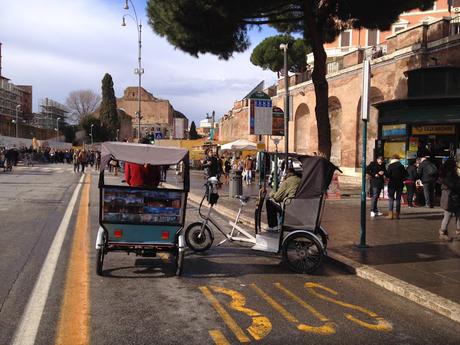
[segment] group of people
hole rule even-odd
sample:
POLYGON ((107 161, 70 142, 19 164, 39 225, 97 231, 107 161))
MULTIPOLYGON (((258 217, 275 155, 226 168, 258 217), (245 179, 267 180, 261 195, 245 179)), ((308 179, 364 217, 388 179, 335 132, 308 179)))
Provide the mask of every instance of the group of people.
MULTIPOLYGON (((391 157, 387 168, 382 157, 379 157, 367 166, 366 172, 370 179, 371 207, 371 217, 380 216, 384 214, 378 210, 378 200, 385 183, 385 178, 388 178, 388 197, 389 201, 388 208, 388 219, 400 219, 401 203, 401 199, 404 187, 406 185, 408 206, 415 207, 414 196, 418 185, 423 187, 424 201, 426 207, 433 208, 434 202, 434 192, 436 183, 438 179, 438 170, 435 164, 429 160, 429 157, 423 157, 411 162, 407 169, 401 164, 399 156, 396 154, 391 157)), ((421 200, 418 200, 419 205, 421 200)))
POLYGON ((435 187, 437 183, 441 185, 441 200, 440 205, 444 212, 443 218, 439 232, 440 238, 446 239, 448 235, 448 225, 451 219, 455 217, 456 227, 456 235, 460 235, 460 179, 456 161, 451 158, 447 159, 439 169, 428 157, 423 157, 412 162, 406 169, 401 163, 398 155, 394 155, 389 162, 389 166, 385 166, 383 158, 379 157, 368 165, 367 172, 370 178, 371 192, 371 218, 382 215, 377 206, 378 200, 385 183, 385 176, 388 180, 388 197, 389 201, 388 210, 388 218, 393 219, 399 219, 401 208, 401 198, 404 186, 406 185, 408 206, 414 207, 414 196, 418 185, 423 188, 424 207, 434 208, 435 187))
POLYGON ((250 155, 243 159, 239 159, 227 157, 218 157, 212 150, 208 150, 205 158, 202 163, 205 173, 204 178, 217 177, 220 182, 221 177, 224 177, 224 183, 228 183, 231 170, 241 172, 244 181, 248 185, 252 183, 254 179, 255 159, 250 155))
POLYGON ((89 165, 95 168, 95 170, 99 170, 101 161, 101 155, 100 151, 96 151, 92 150, 90 151, 83 149, 78 150, 73 150, 72 157, 72 161, 74 168, 74 173, 85 173, 85 168, 89 165))

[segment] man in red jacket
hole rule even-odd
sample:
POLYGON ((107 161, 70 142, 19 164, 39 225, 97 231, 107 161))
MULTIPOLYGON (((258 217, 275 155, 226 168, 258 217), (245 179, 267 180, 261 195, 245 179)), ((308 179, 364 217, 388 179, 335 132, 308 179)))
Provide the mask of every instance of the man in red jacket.
POLYGON ((160 172, 158 167, 149 165, 148 164, 144 165, 129 162, 125 162, 125 179, 128 185, 134 187, 139 187, 146 186, 152 188, 156 188, 160 181, 160 172))

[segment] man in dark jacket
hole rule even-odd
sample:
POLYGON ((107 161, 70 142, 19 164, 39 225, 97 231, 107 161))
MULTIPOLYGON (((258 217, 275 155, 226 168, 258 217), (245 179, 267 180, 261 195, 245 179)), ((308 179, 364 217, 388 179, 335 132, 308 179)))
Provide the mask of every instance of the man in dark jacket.
POLYGON ((386 175, 389 179, 388 184, 389 210, 388 218, 391 219, 395 218, 398 219, 400 218, 401 201, 401 197, 404 185, 404 181, 407 176, 407 172, 403 165, 400 162, 400 158, 398 154, 393 155, 389 165, 387 169, 386 175), (393 208, 396 201, 395 209, 395 213, 393 213, 393 208))
POLYGON ((407 196, 408 204, 409 208, 414 207, 414 205, 413 200, 416 189, 416 181, 418 180, 417 167, 418 163, 419 165, 419 161, 418 158, 415 162, 414 160, 409 161, 409 165, 407 168, 407 173, 408 175, 406 180, 405 183, 407 190, 407 196))
POLYGON ((379 156, 377 159, 369 164, 366 169, 366 173, 370 176, 370 184, 372 201, 371 202, 371 211, 370 216, 373 217, 382 215, 382 213, 378 211, 377 205, 378 199, 381 192, 384 186, 384 178, 386 171, 385 165, 384 164, 383 157, 379 156))
POLYGON ((425 207, 433 208, 434 198, 434 194, 435 184, 438 178, 438 170, 435 164, 428 159, 430 157, 423 157, 419 166, 417 170, 417 174, 423 185, 424 194, 425 200, 425 207))
POLYGON ((210 148, 204 161, 203 165, 207 170, 207 177, 217 177, 219 168, 218 167, 218 161, 216 157, 215 158, 214 153, 210 148))

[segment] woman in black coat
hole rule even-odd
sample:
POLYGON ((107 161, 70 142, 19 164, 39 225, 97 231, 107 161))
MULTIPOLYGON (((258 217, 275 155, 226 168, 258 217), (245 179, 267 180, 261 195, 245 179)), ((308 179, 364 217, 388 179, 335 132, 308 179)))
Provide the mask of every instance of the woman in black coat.
POLYGON ((400 219, 401 197, 404 185, 404 181, 408 175, 406 170, 402 164, 400 163, 400 159, 399 155, 395 154, 390 161, 386 174, 389 180, 388 185, 389 209, 388 219, 394 219, 392 218, 400 219), (393 208, 395 205, 395 213, 393 213, 393 208))
POLYGON ((460 235, 460 178, 457 173, 456 162, 452 159, 448 159, 442 166, 440 170, 440 176, 439 180, 442 185, 441 187, 442 191, 441 198, 441 206, 444 210, 444 215, 439 233, 441 239, 448 239, 448 225, 452 217, 455 216, 456 222, 456 236, 460 235))
POLYGON ((384 177, 386 170, 384 162, 383 157, 379 156, 376 160, 372 162, 367 166, 366 170, 367 176, 368 174, 370 178, 371 198, 372 198, 371 205, 371 212, 370 216, 373 217, 383 215, 379 211, 377 207, 378 199, 381 192, 384 186, 384 177))

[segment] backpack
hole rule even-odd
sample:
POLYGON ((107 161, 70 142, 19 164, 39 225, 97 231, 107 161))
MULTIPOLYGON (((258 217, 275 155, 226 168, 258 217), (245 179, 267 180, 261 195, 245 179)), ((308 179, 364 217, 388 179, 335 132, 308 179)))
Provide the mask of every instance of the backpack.
POLYGON ((427 176, 432 180, 436 180, 438 177, 438 170, 436 166, 431 162, 430 162, 424 167, 424 171, 426 168, 427 176))

